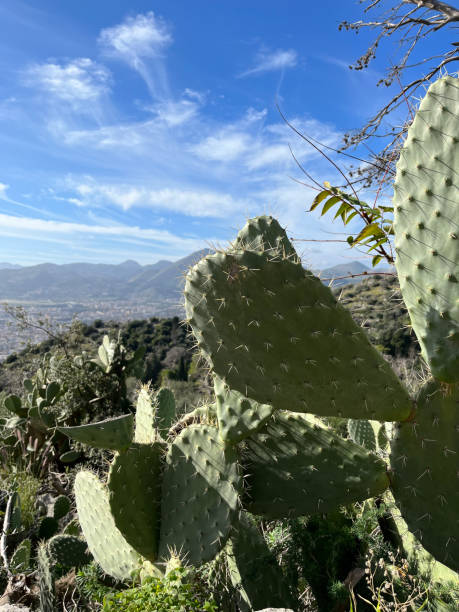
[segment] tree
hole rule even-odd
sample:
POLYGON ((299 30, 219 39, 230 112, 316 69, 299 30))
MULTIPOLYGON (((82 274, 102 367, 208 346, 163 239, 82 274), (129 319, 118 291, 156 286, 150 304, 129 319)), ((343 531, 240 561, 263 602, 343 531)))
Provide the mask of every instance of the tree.
POLYGON ((385 132, 382 124, 392 112, 402 104, 406 104, 418 90, 440 75, 453 63, 459 61, 459 42, 451 42, 452 48, 444 50, 437 55, 411 61, 422 42, 428 37, 442 29, 455 26, 459 21, 459 10, 448 3, 436 0, 401 0, 387 9, 383 15, 371 18, 375 11, 387 8, 387 0, 358 0, 365 5, 364 12, 370 19, 353 22, 343 21, 338 29, 357 32, 367 29, 377 30, 377 35, 368 48, 350 68, 357 70, 365 70, 376 56, 377 50, 381 42, 386 39, 397 39, 401 50, 398 61, 387 68, 386 74, 376 85, 389 87, 394 84, 399 84, 399 91, 372 117, 359 130, 345 135, 343 148, 347 149, 365 143, 375 135, 385 138, 385 146, 372 157, 375 164, 367 166, 358 174, 367 185, 392 177, 394 165, 411 117, 401 126, 389 126, 385 132), (410 69, 424 67, 423 76, 416 76, 403 85, 402 79, 410 69))
POLYGON ((376 37, 365 52, 350 68, 357 70, 366 69, 375 57, 380 43, 387 38, 397 39, 401 49, 401 56, 395 64, 388 67, 386 74, 376 85, 390 87, 395 83, 399 85, 399 91, 359 130, 345 134, 343 147, 339 150, 323 144, 298 130, 280 113, 285 122, 293 131, 325 157, 344 179, 344 185, 331 186, 327 181, 322 187, 300 164, 292 152, 293 158, 310 183, 302 183, 318 192, 312 203, 310 211, 322 206, 322 215, 330 211, 346 225, 354 218, 360 221, 360 229, 343 240, 337 239, 332 242, 346 242, 352 247, 363 247, 365 253, 372 255, 372 264, 376 265, 383 259, 390 264, 395 263, 391 244, 393 207, 389 204, 378 204, 378 199, 384 192, 385 187, 390 186, 395 175, 395 166, 408 128, 414 116, 413 107, 410 98, 420 89, 445 72, 447 66, 459 60, 459 42, 452 42, 452 48, 433 56, 411 61, 419 44, 433 33, 459 22, 459 10, 447 3, 436 0, 399 0, 395 5, 387 0, 359 0, 360 4, 365 4, 365 16, 378 9, 388 8, 383 16, 368 21, 342 22, 338 29, 357 32, 368 28, 378 30, 376 37), (368 141, 375 137, 383 138, 384 146, 379 150, 371 153, 370 160, 349 153, 348 149, 364 144, 368 148, 368 141), (402 104, 407 104, 409 109, 408 117, 402 125, 391 126, 385 131, 385 119, 402 104), (357 166, 351 166, 346 172, 325 152, 326 148, 359 162, 357 166), (377 186, 376 196, 373 203, 368 204, 360 199, 358 192, 373 185, 377 186), (424 67, 425 72, 402 85, 402 79, 410 69, 424 67))

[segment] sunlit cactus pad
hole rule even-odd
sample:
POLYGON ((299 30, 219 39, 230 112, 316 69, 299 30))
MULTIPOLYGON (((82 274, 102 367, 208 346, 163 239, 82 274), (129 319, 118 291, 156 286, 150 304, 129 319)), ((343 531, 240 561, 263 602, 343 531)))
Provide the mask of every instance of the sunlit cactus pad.
POLYGON ((241 480, 234 450, 225 448, 215 427, 202 424, 196 424, 184 429, 171 444, 166 459, 162 492, 160 558, 169 559, 170 552, 174 552, 191 564, 198 565, 211 559, 219 552, 229 535, 230 529, 238 509, 241 480))
POLYGON ((365 499, 382 493, 389 485, 385 463, 362 447, 349 440, 345 440, 310 416, 295 413, 279 412, 258 432, 247 440, 247 447, 244 453, 244 466, 247 473, 247 494, 244 499, 244 505, 250 512, 274 519, 289 516, 297 516, 319 512, 329 512, 338 506, 365 499))
POLYGON ((155 412, 153 404, 153 392, 147 386, 143 386, 140 391, 137 399, 136 406, 135 422, 134 441, 137 443, 149 444, 154 442, 156 437, 155 422, 155 412))
POLYGON ((459 386, 441 388, 441 384, 432 381, 426 384, 421 390, 417 401, 418 407, 414 420, 400 425, 392 444, 391 465, 393 472, 393 491, 403 517, 412 532, 435 558, 455 571, 459 571, 459 483, 458 479, 459 467, 459 386))
POLYGON ((272 260, 263 254, 247 251, 211 254, 200 261, 187 275, 185 298, 187 316, 199 346, 216 374, 231 388, 262 404, 274 405, 278 408, 318 414, 381 420, 404 420, 410 414, 410 399, 392 370, 375 348, 371 346, 362 329, 355 324, 348 311, 338 304, 329 289, 299 265, 286 259, 272 260))
POLYGON ((132 441, 134 424, 134 415, 128 414, 95 423, 71 427, 62 427, 58 428, 62 433, 75 440, 93 447, 115 450, 121 450, 127 448, 132 441))
POLYGON ((80 471, 75 478, 74 489, 79 521, 89 549, 97 562, 105 572, 120 580, 125 580, 131 578, 131 574, 139 568, 141 557, 126 541, 116 526, 111 513, 110 508, 107 489, 91 471, 80 471))
POLYGON ((278 255, 292 259, 292 261, 299 261, 298 257, 294 248, 287 236, 286 231, 282 228, 277 220, 271 216, 262 215, 248 220, 245 226, 239 232, 233 247, 236 250, 246 250, 264 252, 270 255, 278 255))
POLYGON ((161 503, 161 466, 162 458, 165 452, 163 444, 132 444, 128 450, 117 454, 111 464, 108 481, 109 498, 110 508, 116 525, 127 541, 132 547, 146 558, 152 562, 156 560, 159 541, 160 507, 161 503))
POLYGON ((214 378, 214 385, 219 431, 222 438, 225 442, 232 443, 236 443, 248 436, 253 432, 259 429, 272 414, 274 410, 273 406, 258 403, 247 398, 238 392, 230 389, 217 377, 214 378))
POLYGON ((423 354, 436 378, 448 382, 459 382, 459 273, 457 264, 459 257, 459 226, 457 210, 459 205, 459 130, 458 126, 459 108, 459 82, 457 78, 443 77, 431 85, 418 110, 401 153, 394 188, 396 265, 400 281, 403 297, 408 309, 413 327, 420 342, 423 354))

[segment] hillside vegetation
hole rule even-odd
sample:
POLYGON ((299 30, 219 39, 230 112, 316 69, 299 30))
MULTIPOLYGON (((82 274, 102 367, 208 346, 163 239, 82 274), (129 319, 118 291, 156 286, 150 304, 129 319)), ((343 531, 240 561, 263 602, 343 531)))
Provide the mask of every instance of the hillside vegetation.
MULTIPOLYGON (((38 383, 40 376, 57 382, 49 413, 55 424, 71 426, 119 416, 133 411, 140 383, 166 387, 174 391, 179 416, 201 405, 210 397, 211 389, 206 368, 198 364, 187 328, 176 317, 168 319, 150 318, 121 324, 96 320, 91 325, 75 322, 62 337, 53 338, 9 356, 0 366, 0 400, 13 393, 26 402, 27 388, 38 383), (116 349, 109 368, 104 364, 102 347, 109 348, 108 337, 116 349)), ((377 503, 353 504, 332 513, 272 521, 255 517, 256 528, 264 535, 264 550, 253 569, 261 576, 269 576, 276 558, 289 591, 282 595, 284 603, 293 593, 302 612, 348 612, 349 596, 347 582, 358 567, 378 568, 383 562, 406 574, 388 582, 395 591, 391 600, 422 602, 427 588, 434 601, 440 602, 444 611, 455 610, 455 590, 429 584, 430 577, 421 574, 403 558, 388 536, 385 502, 380 498, 377 503)), ((0 512, 6 513, 6 502, 13 489, 19 496, 23 523, 36 554, 50 549, 59 538, 73 534, 77 544, 82 536, 72 507, 57 521, 51 518, 60 497, 70 498, 75 475, 83 465, 105 477, 113 452, 70 441, 56 429, 48 429, 33 420, 20 419, 5 429, 0 475, 0 512), (38 543, 43 538, 50 542, 46 545, 38 543)), ((229 612, 244 610, 238 593, 229 579, 227 552, 198 569, 177 567, 164 578, 151 577, 143 583, 118 582, 106 577, 85 552, 80 562, 73 559, 71 572, 62 559, 50 569, 56 588, 49 591, 59 609, 97 611, 102 610, 203 610, 229 612)), ((392 276, 374 275, 359 283, 334 289, 336 296, 361 326, 365 327, 372 341, 396 367, 399 374, 416 386, 413 373, 420 377, 419 348, 409 327, 396 279, 392 276)), ((379 597, 377 574, 370 573, 354 587, 354 593, 369 600, 379 597)), ((345 438, 347 434, 345 419, 331 418, 324 420, 345 438)), ((31 590, 25 601, 35 610, 37 605, 37 595, 31 590)), ((372 610, 359 598, 358 611, 372 610)), ((0 592, 6 585, 6 576, 0 574, 0 592)), ((39 576, 44 572, 43 563, 38 556, 39 576)), ((4 411, 0 417, 5 424, 8 417, 4 411)), ((4 601, 14 601, 6 594, 4 601)))

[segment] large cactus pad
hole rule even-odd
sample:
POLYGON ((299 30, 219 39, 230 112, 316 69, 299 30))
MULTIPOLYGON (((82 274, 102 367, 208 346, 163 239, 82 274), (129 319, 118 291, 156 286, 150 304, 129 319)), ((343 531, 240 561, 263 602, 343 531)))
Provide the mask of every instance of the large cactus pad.
POLYGON ((119 580, 125 580, 131 578, 131 574, 140 567, 140 556, 126 541, 114 523, 110 508, 107 489, 91 471, 80 471, 75 478, 74 489, 79 521, 90 551, 104 571, 119 580))
POLYGON ((431 85, 419 108, 400 156, 394 188, 396 265, 400 280, 403 297, 409 311, 412 325, 420 342, 423 354, 436 378, 448 382, 459 382, 459 277, 458 273, 459 247, 459 227, 457 210, 459 199, 459 182, 458 178, 459 158, 459 131, 458 127, 459 105, 459 82, 457 78, 445 77, 431 85))
POLYGON ((237 391, 231 390, 217 377, 214 378, 214 383, 219 431, 222 438, 225 442, 232 443, 236 443, 248 436, 253 432, 259 429, 272 414, 274 410, 273 406, 258 403, 245 397, 237 391))
POLYGON ((459 385, 445 389, 437 382, 429 382, 421 390, 417 400, 418 408, 413 421, 401 424, 392 445, 391 464, 394 473, 393 484, 394 495, 404 518, 410 529, 426 549, 440 561, 455 571, 459 570, 459 490, 458 481, 459 431, 459 385))
POLYGON ((159 536, 159 529, 161 494, 161 461, 164 454, 164 445, 156 443, 151 445, 143 444, 132 444, 127 451, 119 453, 112 462, 109 474, 108 483, 110 508, 116 525, 128 543, 137 551, 150 561, 154 562, 157 556, 159 536))
POLYGON ((247 251, 211 254, 199 262, 188 274, 185 290, 187 316, 200 347, 215 372, 229 387, 262 404, 274 405, 278 408, 318 414, 382 420, 403 420, 410 414, 410 399, 392 370, 379 353, 372 347, 361 328, 356 325, 347 311, 337 303, 329 289, 299 265, 286 259, 271 260, 263 254, 247 251))
POLYGON ((58 430, 74 440, 99 448, 115 450, 121 450, 126 448, 130 445, 133 435, 134 418, 132 414, 129 414, 90 424, 71 427, 59 427, 58 430))
POLYGON ((294 413, 278 413, 258 432, 247 440, 247 447, 244 453, 244 463, 247 473, 248 492, 244 500, 244 505, 250 512, 275 519, 290 516, 296 516, 333 510, 338 506, 365 499, 382 493, 389 485, 385 463, 362 447, 349 440, 345 440, 310 416, 294 413))
POLYGON ((287 236, 286 231, 282 228, 277 220, 270 216, 263 215, 248 220, 246 224, 239 232, 235 242, 233 248, 237 250, 248 250, 268 253, 272 255, 278 255, 287 257, 295 261, 300 261, 293 246, 287 236))
POLYGON ((163 480, 161 519, 160 557, 167 559, 171 552, 178 554, 191 564, 197 565, 212 559, 221 549, 229 535, 232 522, 237 511, 241 481, 234 450, 225 448, 219 437, 218 429, 212 426, 195 424, 186 428, 176 437, 170 446, 167 456, 163 480))

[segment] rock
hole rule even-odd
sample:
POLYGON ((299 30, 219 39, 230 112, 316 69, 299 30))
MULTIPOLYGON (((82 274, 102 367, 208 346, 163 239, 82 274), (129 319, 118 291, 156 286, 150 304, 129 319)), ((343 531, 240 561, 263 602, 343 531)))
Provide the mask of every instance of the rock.
POLYGON ((285 608, 264 608, 266 609, 255 611, 258 612, 293 612, 293 610, 285 608))
POLYGON ((18 604, 5 604, 0 606, 0 612, 30 612, 31 608, 18 604))

